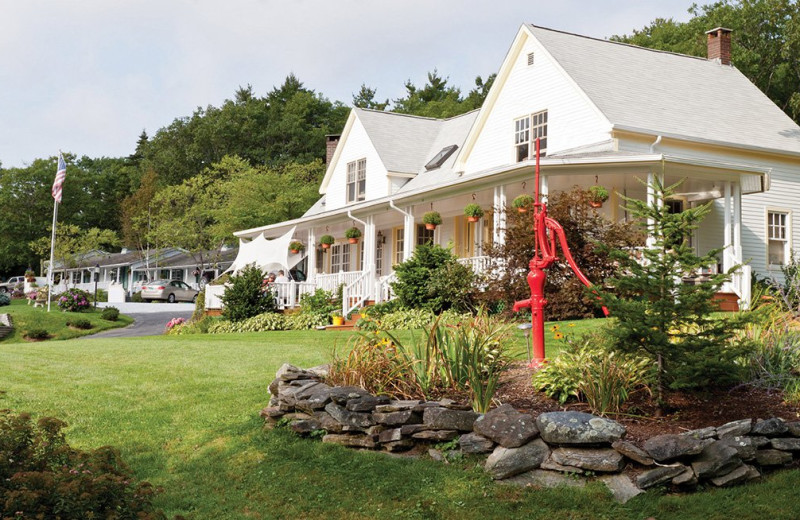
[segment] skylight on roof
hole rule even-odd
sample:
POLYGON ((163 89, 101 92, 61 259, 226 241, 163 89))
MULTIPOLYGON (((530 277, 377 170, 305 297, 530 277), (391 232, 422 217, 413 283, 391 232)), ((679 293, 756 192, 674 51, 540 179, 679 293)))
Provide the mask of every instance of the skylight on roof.
POLYGON ((432 158, 425 166, 426 172, 440 167, 454 152, 458 147, 457 145, 450 145, 445 147, 432 158))

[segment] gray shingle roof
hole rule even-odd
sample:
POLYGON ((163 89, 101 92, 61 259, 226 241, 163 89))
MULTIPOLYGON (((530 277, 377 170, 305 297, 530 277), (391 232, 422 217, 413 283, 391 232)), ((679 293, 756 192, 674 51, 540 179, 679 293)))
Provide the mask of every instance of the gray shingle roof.
POLYGON ((421 165, 428 161, 425 157, 443 122, 436 119, 386 112, 355 108, 356 115, 363 125, 381 159, 388 171, 400 173, 416 173, 421 165))
POLYGON ((596 39, 528 25, 531 32, 609 120, 615 126, 698 139, 800 153, 800 128, 779 108, 738 70, 709 60, 596 39))

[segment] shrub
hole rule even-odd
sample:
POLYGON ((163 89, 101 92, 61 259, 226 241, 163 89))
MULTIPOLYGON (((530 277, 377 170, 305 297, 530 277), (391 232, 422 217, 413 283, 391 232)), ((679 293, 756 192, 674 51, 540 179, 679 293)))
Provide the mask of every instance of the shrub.
POLYGON ((72 320, 66 322, 66 325, 70 327, 79 329, 83 330, 87 330, 92 328, 92 324, 86 319, 81 318, 72 320))
POLYGON ((476 277, 472 269, 459 263, 452 252, 438 245, 425 244, 417 247, 411 258, 395 267, 397 281, 392 284, 392 289, 402 307, 415 309, 419 308, 438 313, 451 308, 460 311, 469 310, 472 306, 472 296, 476 283, 476 277))
POLYGON ((195 307, 193 313, 191 317, 191 321, 197 321, 203 318, 205 314, 205 286, 198 293, 195 302, 195 307))
POLYGON ((313 293, 307 293, 300 296, 300 309, 302 314, 309 314, 330 315, 330 313, 338 308, 340 304, 336 301, 333 293, 319 288, 313 293))
POLYGON ((26 338, 34 340, 44 340, 49 339, 50 335, 46 329, 37 328, 33 328, 26 331, 23 335, 26 338))
POLYGON ((138 303, 143 303, 144 301, 141 294, 141 291, 136 291, 138 292, 134 292, 131 296, 131 302, 138 303))
POLYGON ((165 332, 169 333, 173 328, 178 327, 182 327, 187 321, 182 317, 176 317, 178 318, 173 318, 168 321, 165 326, 165 332))
POLYGON ((615 352, 610 352, 605 348, 602 333, 584 335, 568 348, 561 351, 558 356, 534 374, 533 379, 534 386, 561 404, 572 398, 586 402, 594 413, 602 415, 620 412, 622 406, 633 393, 639 390, 649 391, 648 384, 652 377, 653 365, 649 359, 615 352))
POLYGON ((330 322, 329 318, 327 314, 313 314, 297 313, 286 317, 286 328, 292 330, 296 330, 313 329, 319 327, 328 325, 330 322))
POLYGON ((11 299, 11 297, 6 293, 0 293, 0 306, 5 306, 10 305, 11 299))
POLYGON ((435 211, 431 211, 425 213, 422 218, 423 223, 426 224, 436 225, 437 226, 442 224, 442 218, 439 212, 435 211))
MULTIPOLYGON (((98 288, 96 292, 97 303, 98 302, 108 302, 108 292, 107 290, 98 288)), ((93 296, 93 302, 94 300, 94 294, 93 296)))
POLYGON ((351 227, 345 231, 345 237, 349 239, 361 238, 362 234, 361 230, 356 227, 351 227))
POLYGON ((65 312, 79 312, 87 309, 91 307, 90 301, 91 301, 90 295, 85 291, 75 288, 70 288, 58 296, 56 300, 58 307, 65 312))
POLYGON ((791 325, 791 314, 780 316, 767 315, 766 319, 747 325, 740 335, 750 343, 751 347, 748 351, 747 364, 750 374, 750 384, 766 388, 783 390, 785 401, 796 403, 800 401, 800 332, 791 325))
POLYGON ((262 271, 253 265, 246 267, 237 275, 231 277, 231 285, 227 287, 221 299, 224 305, 223 310, 223 316, 233 322, 242 321, 265 312, 272 311, 276 308, 274 295, 270 289, 262 286, 262 271))
MULTIPOLYGON (((615 273, 615 264, 609 252, 599 245, 604 244, 616 249, 627 249, 644 244, 644 236, 633 224, 611 221, 589 207, 587 191, 576 187, 570 191, 550 193, 548 204, 548 215, 558 221, 563 229, 572 254, 578 266, 591 282, 600 283, 615 273)), ((481 303, 494 310, 504 309, 510 314, 514 302, 530 298, 530 290, 526 278, 529 268, 529 263, 534 254, 534 236, 530 215, 509 210, 507 216, 506 243, 489 245, 486 249, 494 264, 507 267, 488 273, 488 287, 484 293, 479 293, 481 303)), ((584 285, 580 282, 563 259, 559 259, 548 268, 544 291, 548 302, 544 311, 546 320, 560 320, 599 317, 603 313, 597 308, 595 296, 586 294, 584 285)))
POLYGON ((35 426, 29 415, 24 413, 17 415, 6 412, 0 418, 0 497, 0 515, 4 518, 104 518, 154 520, 167 518, 161 512, 153 509, 152 498, 156 492, 147 482, 135 483, 130 470, 121 459, 118 451, 110 446, 91 451, 82 451, 71 448, 66 442, 62 430, 67 424, 55 418, 41 418, 35 426))
POLYGON ((208 332, 212 334, 252 332, 256 332, 286 330, 286 320, 284 315, 272 312, 267 312, 242 321, 236 322, 221 320, 211 324, 208 328, 208 332))
POLYGON ((110 307, 105 307, 101 314, 101 318, 108 321, 117 321, 119 317, 120 312, 118 308, 112 306, 110 307))

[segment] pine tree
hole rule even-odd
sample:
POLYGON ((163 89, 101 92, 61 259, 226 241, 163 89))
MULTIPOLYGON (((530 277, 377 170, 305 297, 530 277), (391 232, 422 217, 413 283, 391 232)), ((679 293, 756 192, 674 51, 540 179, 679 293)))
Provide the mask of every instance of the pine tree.
POLYGON ((656 195, 651 203, 626 197, 626 208, 644 227, 650 239, 639 260, 632 257, 629 251, 614 251, 613 255, 619 263, 618 274, 607 281, 599 291, 602 302, 609 310, 616 323, 608 331, 615 350, 646 356, 652 360, 656 369, 656 401, 660 411, 663 407, 665 387, 678 388, 706 387, 712 384, 724 384, 737 380, 740 372, 734 362, 741 349, 731 343, 737 326, 732 319, 721 319, 712 315, 718 309, 713 297, 729 277, 729 273, 712 274, 693 283, 684 283, 683 277, 715 264, 721 250, 715 249, 701 256, 696 255, 688 239, 711 209, 711 202, 673 214, 665 201, 672 196, 679 183, 666 187, 659 181, 652 186, 656 195))

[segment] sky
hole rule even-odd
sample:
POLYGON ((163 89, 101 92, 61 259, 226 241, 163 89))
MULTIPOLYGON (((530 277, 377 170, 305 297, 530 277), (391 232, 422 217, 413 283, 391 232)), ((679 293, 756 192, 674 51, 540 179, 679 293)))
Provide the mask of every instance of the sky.
POLYGON ((407 79, 421 87, 432 69, 465 92, 473 88, 476 75, 485 78, 498 70, 521 24, 527 23, 599 38, 631 33, 659 17, 687 21, 692 0, 406 0, 390 2, 379 0, 0 0, 0 164, 4 167, 25 167, 35 159, 54 156, 60 151, 92 157, 130 156, 143 129, 150 135, 179 117, 189 116, 197 107, 218 106, 241 86, 251 85, 256 95, 263 96, 293 72, 306 86, 333 101, 349 103, 362 84, 377 89, 377 99, 403 97, 407 79))

